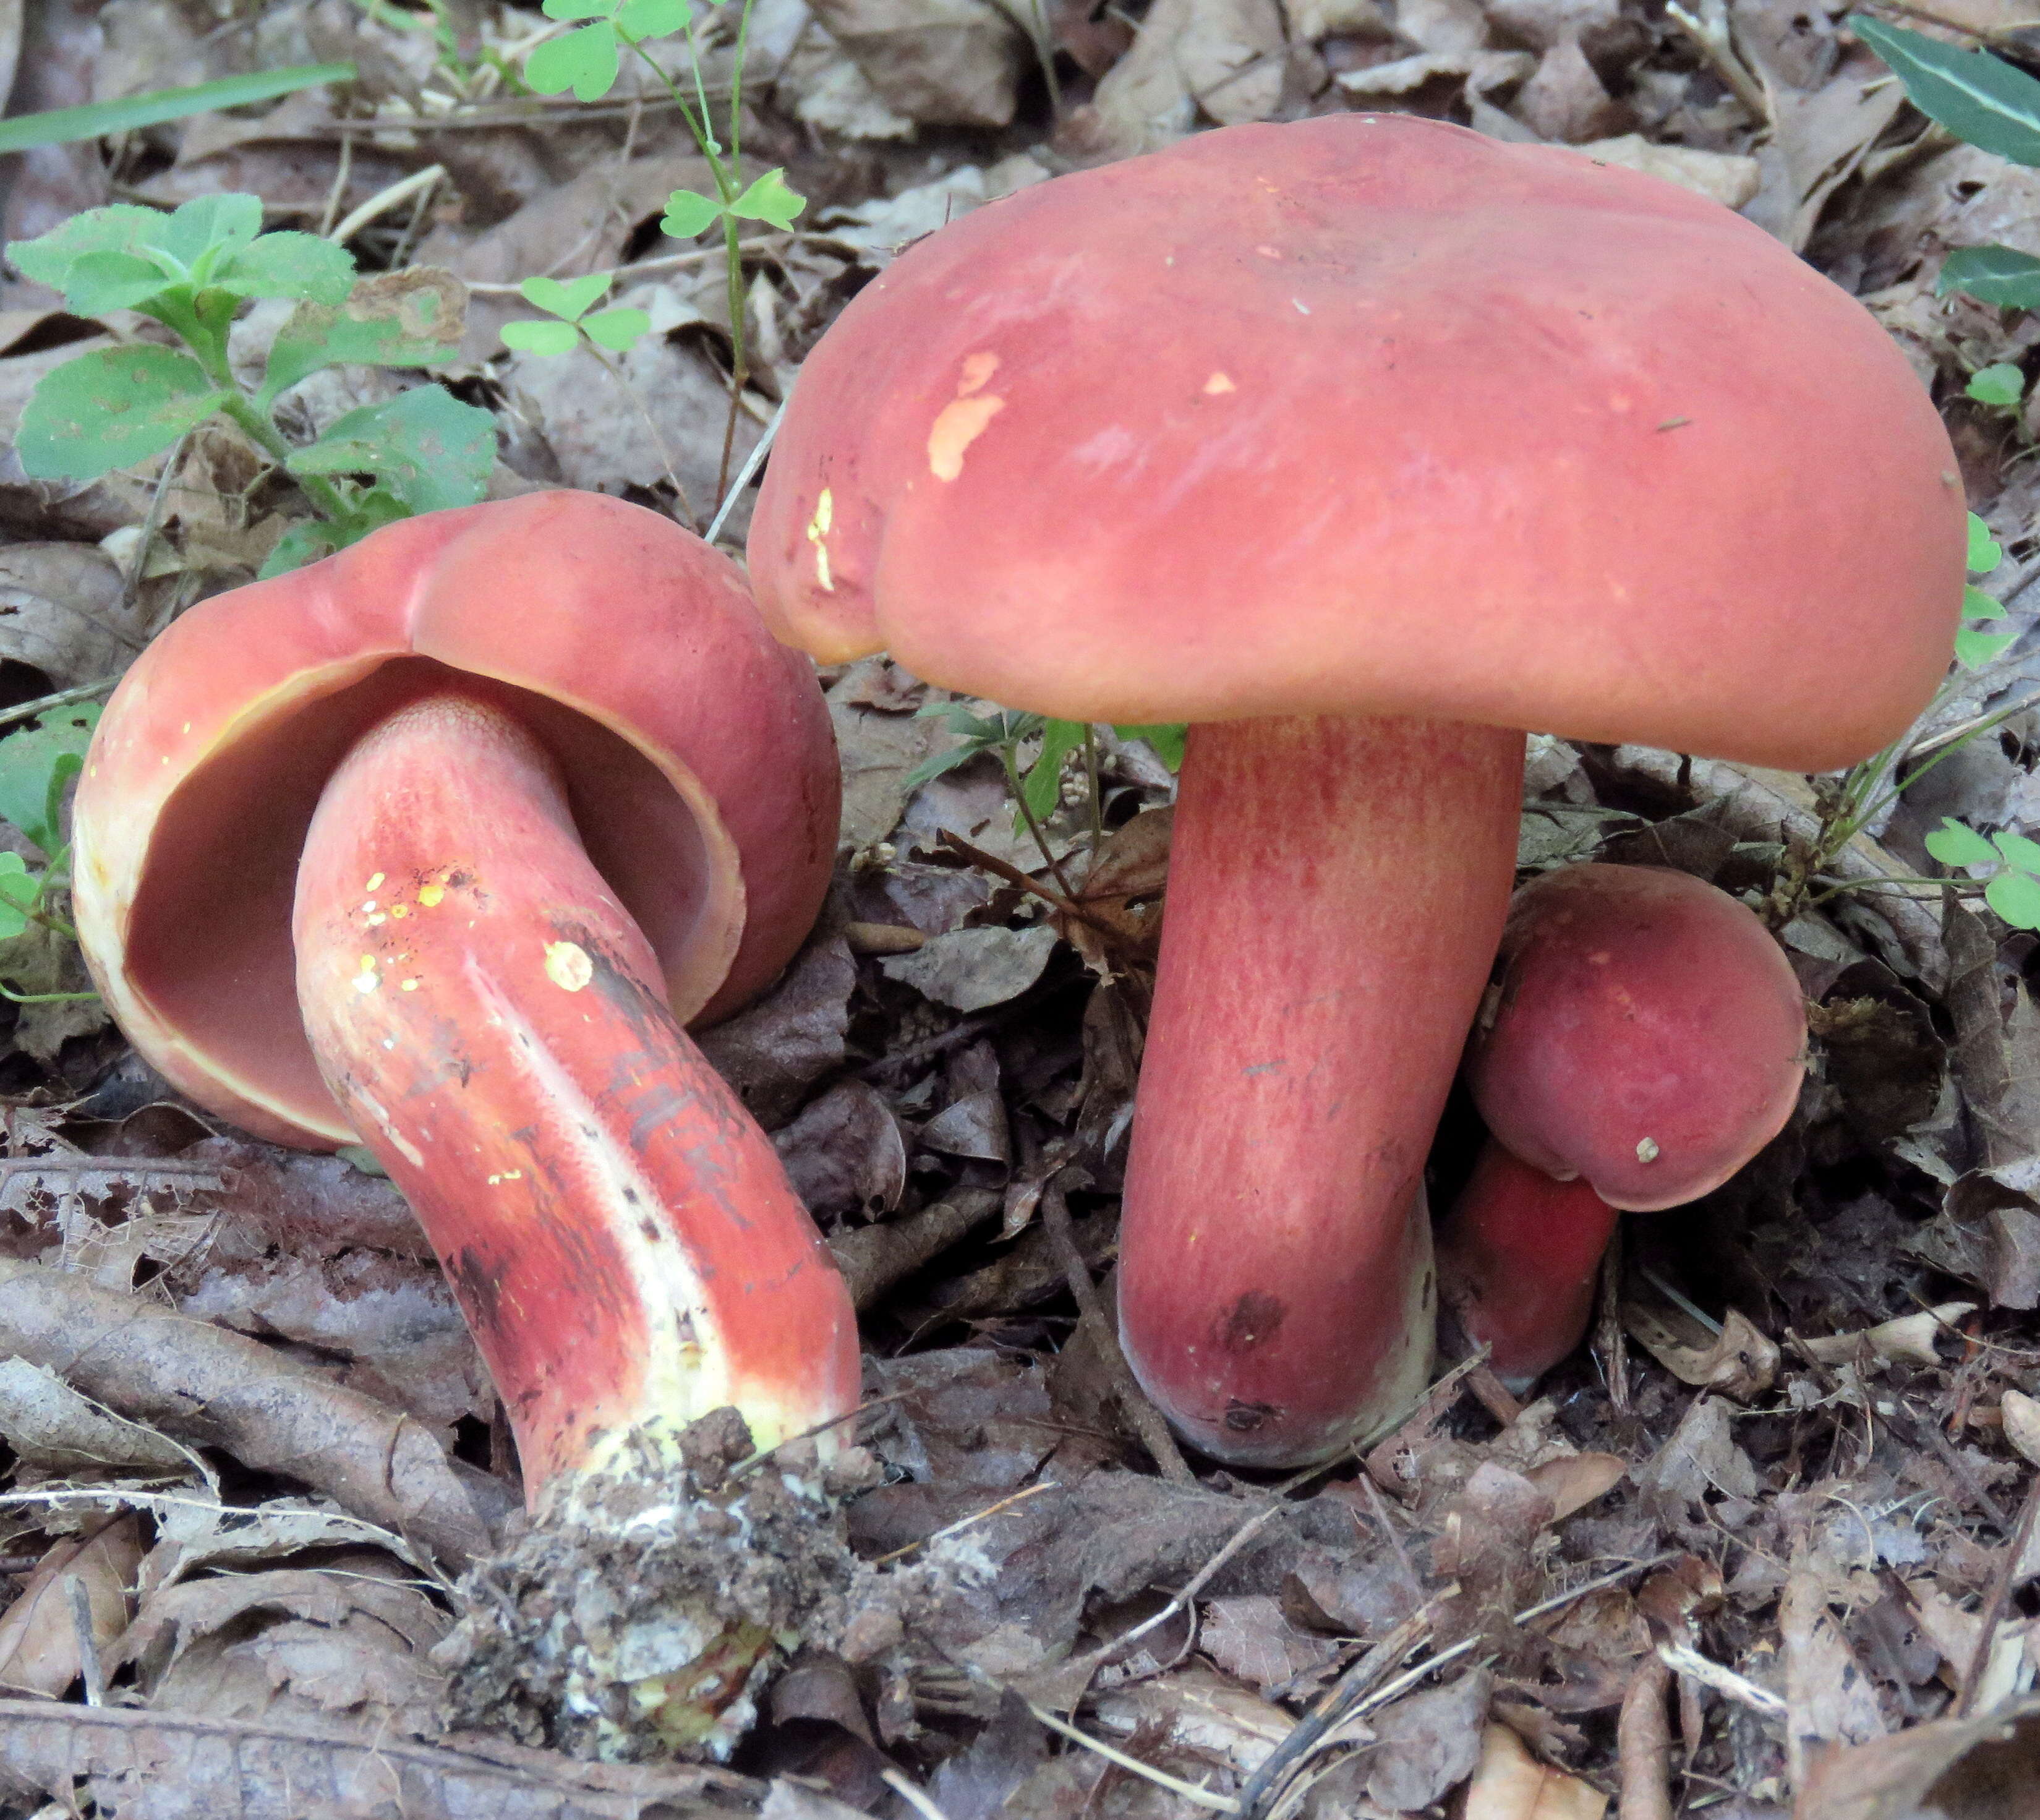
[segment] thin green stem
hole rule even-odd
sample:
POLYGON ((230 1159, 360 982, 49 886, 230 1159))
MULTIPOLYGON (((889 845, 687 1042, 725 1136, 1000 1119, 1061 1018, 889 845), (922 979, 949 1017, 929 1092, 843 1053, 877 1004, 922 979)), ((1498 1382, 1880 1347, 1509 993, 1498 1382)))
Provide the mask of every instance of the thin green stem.
POLYGON ((1083 729, 1083 752, 1087 783, 1089 817, 1093 843, 1092 851, 1094 865, 1103 842, 1102 805, 1098 752, 1094 725, 1087 722, 1083 729))
MULTIPOLYGON (((220 410, 280 466, 286 467, 294 450, 270 421, 237 390, 222 402, 220 410)), ((348 503, 333 483, 318 474, 293 474, 293 478, 305 496, 326 519, 338 521, 348 516, 348 503)))
POLYGON ((0 980, 0 998, 17 1004, 29 1004, 66 1002, 83 1002, 97 999, 101 995, 93 991, 29 994, 16 992, 0 980))
POLYGON ((1024 783, 1017 763, 1017 742, 1009 740, 1001 744, 999 749, 1011 794, 1025 824, 1041 854, 1049 871, 1065 898, 1074 898, 1076 893, 1050 848, 1043 828, 1026 801, 1024 783))

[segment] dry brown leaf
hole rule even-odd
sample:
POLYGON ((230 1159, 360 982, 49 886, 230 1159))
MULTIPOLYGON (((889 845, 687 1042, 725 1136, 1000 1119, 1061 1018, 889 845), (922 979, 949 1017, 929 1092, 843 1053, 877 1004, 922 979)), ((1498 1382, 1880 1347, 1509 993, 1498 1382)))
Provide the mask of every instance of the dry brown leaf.
POLYGON ((16 1601, 0 1616, 0 1686, 54 1696, 61 1695, 83 1672, 83 1656, 72 1582, 82 1586, 89 1614, 89 1631, 103 1670, 107 1653, 128 1625, 128 1598, 142 1557, 138 1521, 133 1516, 121 1516, 105 1523, 84 1541, 62 1540, 53 1544, 29 1578, 16 1601))
POLYGON ((1879 1369, 1897 1361, 1931 1366, 1941 1363, 1935 1342, 1975 1307, 1972 1303, 1952 1302, 1894 1319, 1859 1331, 1802 1339, 1799 1344, 1808 1355, 1824 1363, 1852 1362, 1879 1369))
POLYGON ((1157 0, 1143 20, 1134 45, 1100 82, 1092 105, 1070 129, 1089 152, 1121 157, 1159 148, 1189 133, 1201 113, 1224 125, 1271 117, 1281 98, 1286 42, 1281 13, 1272 0, 1157 0))
POLYGON ((1445 1686, 1412 1695, 1375 1713, 1368 1720, 1376 1738, 1366 1786, 1368 1797, 1383 1807, 1399 1813, 1427 1808, 1475 1772, 1482 1757, 1482 1734, 1494 1682, 1487 1670, 1476 1669, 1445 1686))
POLYGON ((2029 1811, 2034 1784, 2040 1780, 2040 1700, 2028 1699, 2007 1710, 1977 1719, 1938 1719, 1855 1748, 1832 1748, 1813 1757, 1794 1820, 1912 1820, 1930 1814, 1936 1820, 2008 1820, 2029 1811))
POLYGON ((1020 77, 1033 55, 1018 24, 1000 7, 971 0, 811 0, 813 12, 889 107, 920 124, 1003 128, 1013 119, 1020 77))
POLYGON ((937 1203, 904 1218, 835 1234, 828 1242, 849 1288, 854 1305, 862 1311, 891 1286, 919 1270, 1001 1211, 1002 1196, 989 1190, 958 1188, 937 1203))
POLYGON ((333 1815, 395 1814, 415 1820, 641 1820, 665 1808, 690 1820, 733 1819, 757 1799, 757 1784, 715 1769, 589 1765, 495 1739, 455 1736, 438 1749, 386 1738, 367 1741, 303 1726, 272 1727, 121 1709, 0 1700, 0 1776, 6 1785, 61 1799, 67 1812, 85 1802, 128 1820, 306 1820, 313 1811, 333 1815))
POLYGON ((1267 1693, 1332 1662, 1339 1653, 1336 1646, 1294 1625, 1285 1614, 1281 1600, 1268 1595, 1247 1595, 1206 1601, 1198 1635, 1198 1648, 1221 1670, 1267 1693))
POLYGON ((851 1212, 867 1218, 897 1207, 906 1185, 907 1153, 897 1121, 883 1098, 865 1082, 850 1080, 839 1083, 816 1099, 773 1137, 775 1145, 797 1193, 817 1219, 851 1212))
POLYGON ((1463 1820, 1604 1820, 1608 1799, 1589 1784, 1534 1757, 1509 1726, 1490 1723, 1482 1734, 1480 1761, 1467 1791, 1463 1820))
POLYGON ((1773 1383, 1780 1357, 1779 1348, 1737 1310, 1730 1309, 1718 1333, 1711 1333, 1696 1319, 1668 1303, 1646 1303, 1626 1296, 1621 1306, 1626 1331, 1681 1382, 1706 1390, 1714 1390, 1747 1403, 1773 1383))
POLYGON ((804 1098, 813 1082, 844 1061, 850 998, 856 984, 856 965, 839 933, 824 923, 769 994, 736 1016, 709 1029, 692 1033, 705 1055, 768 1131, 786 1122, 804 1098))
POLYGON ((878 963, 888 977, 913 987, 925 997, 967 1013, 1007 1002, 1035 985, 1046 969, 1058 941, 1052 927, 1041 923, 1018 929, 999 925, 961 929, 934 937, 912 954, 885 958, 878 963))
POLYGON ((249 1339, 40 1266, 0 1258, 0 1349, 60 1371, 68 1382, 111 1408, 187 1440, 225 1448, 247 1466, 294 1476, 333 1497, 344 1509, 409 1536, 450 1562, 462 1564, 493 1546, 493 1529, 512 1502, 507 1487, 452 1461, 425 1430, 396 1411, 332 1384, 307 1366, 249 1339))
POLYGON ((1627 1475, 1627 1463, 1612 1454, 1595 1453, 1563 1455, 1528 1468, 1524 1475, 1531 1484, 1551 1502, 1553 1522, 1560 1521, 1607 1494, 1627 1475))
POLYGON ((1788 1762, 1795 1785, 1803 1780, 1806 1751, 1821 1741, 1859 1744, 1884 1735, 1886 1728, 1874 1684, 1857 1659, 1841 1625, 1829 1609, 1833 1590, 1830 1578, 1802 1552, 1792 1563, 1780 1603, 1779 1626, 1783 1643, 1788 1762))

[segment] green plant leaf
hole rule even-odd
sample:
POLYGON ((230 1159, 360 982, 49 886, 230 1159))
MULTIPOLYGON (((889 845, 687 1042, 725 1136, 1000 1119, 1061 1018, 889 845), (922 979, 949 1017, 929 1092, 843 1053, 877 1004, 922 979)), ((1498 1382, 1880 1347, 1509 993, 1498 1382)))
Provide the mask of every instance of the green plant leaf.
POLYGON ((413 267, 359 279, 344 304, 337 307, 306 300, 294 310, 272 344, 257 406, 266 411, 278 394, 322 367, 347 364, 421 366, 452 358, 457 352, 464 329, 466 291, 452 274, 432 268, 413 267))
POLYGON ((41 879, 29 874, 21 855, 10 851, 0 852, 0 941, 12 940, 25 932, 29 920, 27 912, 36 907, 41 894, 41 879))
POLYGON ((24 470, 34 478, 92 478, 157 454, 218 409, 229 394, 213 385, 197 361, 169 348, 147 345, 93 351, 51 370, 38 383, 22 413, 15 446, 24 470))
POLYGON ((2040 929, 2040 879, 2023 872, 2007 870, 1990 879, 1985 888, 1985 897, 1992 909, 2013 927, 2029 930, 2040 929))
POLYGON ((2007 617, 2007 610, 2001 603, 1972 584, 1966 584, 1963 599, 1962 615, 1965 619, 1999 620, 2007 617))
POLYGON ((71 263, 63 286, 67 307, 81 316, 97 316, 112 310, 135 308, 173 287, 175 282, 154 262, 134 253, 109 251, 87 254, 71 263))
POLYGON ((1943 817, 1941 827, 1927 832, 1923 840, 1929 855, 1944 866, 1966 868, 1998 863, 1998 851, 1985 836, 1954 818, 1943 817))
MULTIPOLYGON (((9 242, 6 249, 8 258, 25 277, 65 293, 68 306, 80 314, 93 314, 92 280, 82 280, 79 296, 73 296, 72 272, 79 262, 112 254, 143 261, 153 246, 162 217, 158 211, 128 204, 115 204, 82 212, 32 241, 9 242)), ((147 261, 158 274, 158 289, 166 287, 173 279, 153 260, 147 261)), ((128 269, 101 267, 105 271, 128 269)))
POLYGON ((46 855, 54 857, 64 846, 58 813, 63 786, 78 770, 101 711, 97 704, 81 704, 44 714, 36 725, 11 733, 0 741, 0 813, 46 855))
POLYGON ((408 390, 393 400, 349 412, 334 422, 315 444, 295 452, 286 464, 293 473, 326 474, 371 474, 388 493, 414 513, 478 503, 483 496, 496 452, 495 422, 491 413, 459 402, 439 386, 426 385, 408 390))
POLYGON ((264 208, 260 197, 238 192, 200 196, 183 204, 167 216, 157 216, 158 229, 151 244, 162 250, 188 270, 196 270, 208 254, 232 254, 244 248, 261 233, 264 208))
POLYGON ((525 63, 525 80, 537 93, 550 95, 571 89, 577 100, 589 103, 604 97, 615 84, 620 70, 620 55, 615 28, 604 20, 541 44, 529 54, 525 63))
POLYGON ((504 324, 500 330, 501 340, 511 348, 542 356, 556 356, 572 352, 580 343, 581 330, 572 322, 554 320, 516 320, 504 324))
POLYGON ((543 0, 541 10, 546 17, 556 21, 571 22, 594 19, 611 19, 617 11, 618 0, 543 0))
POLYGON ((1901 77, 1911 101, 1927 116, 1966 142, 2019 164, 2040 164, 2040 82, 1986 51, 1958 50, 1922 34, 1887 24, 1864 14, 1851 13, 1847 25, 1901 77))
POLYGON ((671 36, 683 30, 689 21, 690 9, 686 0, 626 0, 616 17, 619 29, 634 40, 642 41, 671 36))
POLYGON ((635 307, 621 307, 599 312, 582 318, 578 326, 596 343, 616 352, 626 352, 651 329, 651 318, 646 311, 635 307))
POLYGON ((790 229, 805 207, 805 199, 786 185, 783 168, 775 168, 758 177, 728 206, 729 213, 740 219, 763 221, 782 230, 790 229))
POLYGON ((1041 751, 1023 779, 1022 797, 1028 809, 1038 821, 1049 817, 1060 804, 1061 795, 1061 771, 1064 758, 1083 741, 1085 729, 1083 723, 1051 718, 1044 722, 1041 751))
POLYGON ((2003 246, 1992 245, 1954 250, 1945 258, 1936 280, 1937 297, 1960 291, 1987 304, 2001 307, 2040 308, 2040 260, 2003 246))
POLYGON ((713 199, 691 190, 676 189, 668 195, 665 213, 660 223, 661 231, 668 237, 683 240, 694 238, 714 224, 724 213, 721 204, 713 199))
POLYGON ((0 122, 0 154, 89 139, 281 97, 308 87, 355 80, 356 69, 352 63, 337 63, 245 74, 192 86, 166 89, 19 116, 0 122))
POLYGON ((2003 362, 1981 368, 1971 375, 1966 387, 1966 394, 1981 403, 1996 406, 2016 406, 2024 390, 2024 376, 2018 365, 2003 362))
POLYGON ((2007 864, 2028 873, 2040 874, 2040 843, 2011 830, 2000 830, 1992 836, 1992 843, 2007 864))
POLYGON ((306 299, 328 306, 344 303, 356 280, 354 257, 345 248, 314 234, 294 231, 264 234, 240 250, 214 277, 212 282, 241 297, 306 299))
POLYGON ((1972 511, 1967 516, 1968 530, 1966 566, 1971 574, 1989 574, 2002 561, 2002 550, 1981 517, 1972 511))
POLYGON ((1115 725, 1114 731, 1122 737, 1144 739, 1171 771, 1180 770, 1183 760, 1187 727, 1184 723, 1115 725))
POLYGON ((258 572, 258 579, 265 580, 293 571, 326 557, 344 546, 342 527, 333 521, 317 520, 295 524, 282 536, 258 572))
POLYGON ((1952 645, 1955 658, 1966 669, 1981 669, 2015 641, 2015 634, 1994 634, 1966 627, 1958 630, 1952 645))
POLYGON ((613 280, 611 273, 591 273, 564 283, 548 276, 535 276, 523 280, 518 287, 527 302, 568 322, 574 322, 607 291, 613 280))

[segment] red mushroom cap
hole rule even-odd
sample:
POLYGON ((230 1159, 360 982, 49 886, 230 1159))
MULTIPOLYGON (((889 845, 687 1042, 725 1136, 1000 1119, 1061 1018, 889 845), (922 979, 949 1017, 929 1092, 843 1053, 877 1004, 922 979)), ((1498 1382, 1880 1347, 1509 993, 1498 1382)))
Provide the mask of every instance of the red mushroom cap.
POLYGON ((1344 115, 1198 134, 1163 152, 1046 182, 972 214, 910 249, 854 300, 808 360, 764 484, 749 543, 759 605, 780 635, 828 658, 888 647, 915 674, 1014 706, 1083 720, 1201 721, 1275 714, 1363 713, 1529 727, 1815 770, 1852 762, 1898 735, 1944 672, 1962 593, 1965 505, 1951 446, 1927 392, 1881 327, 1853 299, 1748 220, 1673 185, 1558 148, 1511 144, 1414 116, 1344 115))
POLYGON ((1744 1166, 1784 1126, 1796 1102, 1807 1058, 1804 999, 1789 961, 1759 918, 1737 900, 1688 874, 1662 868, 1596 863, 1553 870, 1523 886, 1512 902, 1501 952, 1503 968, 1490 1020, 1475 1034, 1467 1072, 1473 1096, 1495 1138, 1521 1161, 1562 1182, 1582 1176, 1612 1207, 1638 1212, 1677 1206, 1711 1191, 1744 1166))
POLYGON ((199 1102, 263 1137, 292 1144, 344 1144, 354 1135, 322 1080, 299 1015, 291 942, 292 891, 305 833, 323 784, 356 737, 412 695, 462 675, 493 680, 563 769, 575 821, 592 859, 657 954, 672 1011, 683 1020, 725 1015, 771 980, 806 935, 827 888, 839 811, 833 737, 809 664, 766 635, 736 566, 654 512, 599 495, 560 491, 430 515, 391 525, 326 562, 209 600, 174 623, 135 664, 112 699, 77 793, 76 918, 96 980, 124 1031, 152 1064, 199 1102))

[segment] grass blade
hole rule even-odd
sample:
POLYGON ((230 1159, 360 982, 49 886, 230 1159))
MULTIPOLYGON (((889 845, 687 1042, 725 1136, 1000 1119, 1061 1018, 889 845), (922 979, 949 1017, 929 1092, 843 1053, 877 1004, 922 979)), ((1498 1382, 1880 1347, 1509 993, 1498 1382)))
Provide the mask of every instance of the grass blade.
POLYGON ((352 81, 357 72, 352 63, 336 63, 238 75, 192 86, 167 89, 32 114, 0 121, 0 153, 98 137, 209 112, 265 101, 321 84, 352 81))

